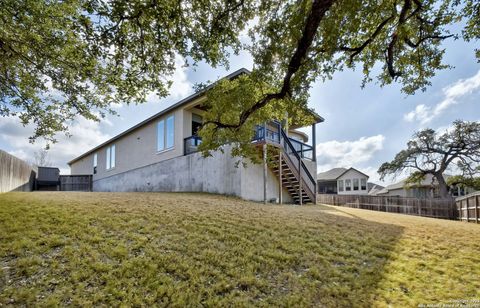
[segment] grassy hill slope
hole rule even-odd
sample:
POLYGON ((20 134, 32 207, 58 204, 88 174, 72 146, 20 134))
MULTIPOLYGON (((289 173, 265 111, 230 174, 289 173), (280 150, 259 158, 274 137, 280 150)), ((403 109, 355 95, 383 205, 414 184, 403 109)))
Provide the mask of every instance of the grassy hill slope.
POLYGON ((0 195, 0 304, 83 305, 246 306, 406 306, 480 299, 480 225, 344 208, 321 206, 288 206, 264 205, 222 196, 178 193, 84 193, 39 192, 35 193, 10 193, 0 195))

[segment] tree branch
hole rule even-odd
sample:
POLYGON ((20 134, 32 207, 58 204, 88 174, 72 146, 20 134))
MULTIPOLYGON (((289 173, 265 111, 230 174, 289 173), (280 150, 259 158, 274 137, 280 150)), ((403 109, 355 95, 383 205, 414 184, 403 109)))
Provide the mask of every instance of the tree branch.
POLYGON ((211 124, 216 125, 216 128, 226 128, 235 129, 241 127, 248 119, 250 115, 266 105, 271 101, 275 99, 282 99, 291 96, 291 80, 294 75, 299 69, 311 46, 319 26, 326 13, 331 7, 335 0, 314 0, 309 14, 307 17, 302 35, 298 42, 296 49, 289 62, 287 71, 284 76, 282 88, 279 92, 266 94, 265 96, 250 107, 242 112, 239 118, 239 122, 235 124, 222 123, 221 121, 208 121, 204 123, 204 125, 211 124))
POLYGON ((392 15, 386 19, 381 22, 377 27, 371 36, 361 45, 357 47, 351 47, 341 46, 339 49, 342 51, 353 52, 350 56, 350 62, 352 62, 354 57, 363 51, 378 35, 386 25, 389 22, 395 17, 392 15))

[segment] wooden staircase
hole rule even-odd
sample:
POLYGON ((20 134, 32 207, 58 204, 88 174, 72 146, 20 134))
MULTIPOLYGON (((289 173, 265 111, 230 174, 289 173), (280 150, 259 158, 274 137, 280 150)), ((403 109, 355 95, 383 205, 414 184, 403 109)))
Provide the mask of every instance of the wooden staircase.
POLYGON ((278 145, 269 156, 269 168, 272 170, 279 180, 282 187, 286 189, 296 204, 316 203, 316 183, 312 176, 299 155, 291 143, 289 139, 282 129, 281 132, 278 145))
POLYGON ((291 164, 289 164, 288 159, 283 155, 279 153, 272 158, 277 162, 270 168, 278 178, 281 179, 281 184, 289 193, 294 200, 296 204, 315 203, 315 199, 313 193, 309 191, 307 184, 303 175, 299 175, 298 168, 292 168, 291 164))

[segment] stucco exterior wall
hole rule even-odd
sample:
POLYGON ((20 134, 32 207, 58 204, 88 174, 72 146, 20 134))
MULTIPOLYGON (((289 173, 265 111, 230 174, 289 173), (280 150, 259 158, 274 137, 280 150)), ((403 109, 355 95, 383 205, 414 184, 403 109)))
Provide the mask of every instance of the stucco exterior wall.
POLYGON ((98 156, 97 163, 97 174, 92 175, 94 180, 99 179, 124 172, 129 170, 172 158, 183 155, 183 116, 184 114, 182 109, 178 109, 159 118, 102 147, 95 152, 90 154, 71 165, 71 174, 93 174, 93 157, 96 152, 98 156), (173 148, 165 150, 161 152, 157 152, 157 123, 163 119, 165 119, 173 114, 174 116, 174 123, 175 131, 173 148), (106 167, 106 154, 107 148, 115 144, 115 167, 107 170, 106 167))
POLYGON ((308 141, 308 135, 300 131, 294 130, 289 130, 288 135, 291 138, 295 139, 304 143, 307 143, 308 141))

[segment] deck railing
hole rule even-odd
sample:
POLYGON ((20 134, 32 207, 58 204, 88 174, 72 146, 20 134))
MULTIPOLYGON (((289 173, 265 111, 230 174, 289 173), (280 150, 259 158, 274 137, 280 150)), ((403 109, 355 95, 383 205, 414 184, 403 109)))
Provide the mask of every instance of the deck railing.
POLYGON ((292 138, 289 138, 289 139, 292 144, 292 145, 300 156, 302 158, 311 159, 309 160, 313 159, 313 147, 309 145, 299 141, 292 138))
POLYGON ((191 136, 184 139, 184 155, 186 155, 194 153, 198 151, 198 147, 201 143, 202 141, 201 137, 194 135, 195 136, 191 136))
POLYGON ((267 124, 261 125, 256 125, 255 127, 255 131, 253 141, 266 140, 276 143, 280 143, 280 133, 281 127, 279 123, 275 122, 272 122, 267 124))
MULTIPOLYGON (((253 141, 260 141, 264 140, 272 143, 281 144, 281 135, 282 129, 280 123, 276 121, 272 121, 261 125, 256 125, 254 133, 253 141)), ((298 155, 303 159, 313 159, 313 146, 306 144, 294 139, 287 137, 290 142, 290 144, 298 155)), ((201 137, 197 136, 191 136, 184 139, 184 155, 192 154, 198 151, 198 146, 202 143, 201 137)))
MULTIPOLYGON (((281 124, 275 121, 271 121, 262 125, 256 125, 255 130, 253 141, 259 141, 264 140, 275 143, 280 144, 281 142, 281 124)), ((298 155, 302 158, 307 159, 313 159, 313 147, 310 145, 304 143, 292 138, 285 137, 290 141, 291 145, 295 150, 298 155)))

